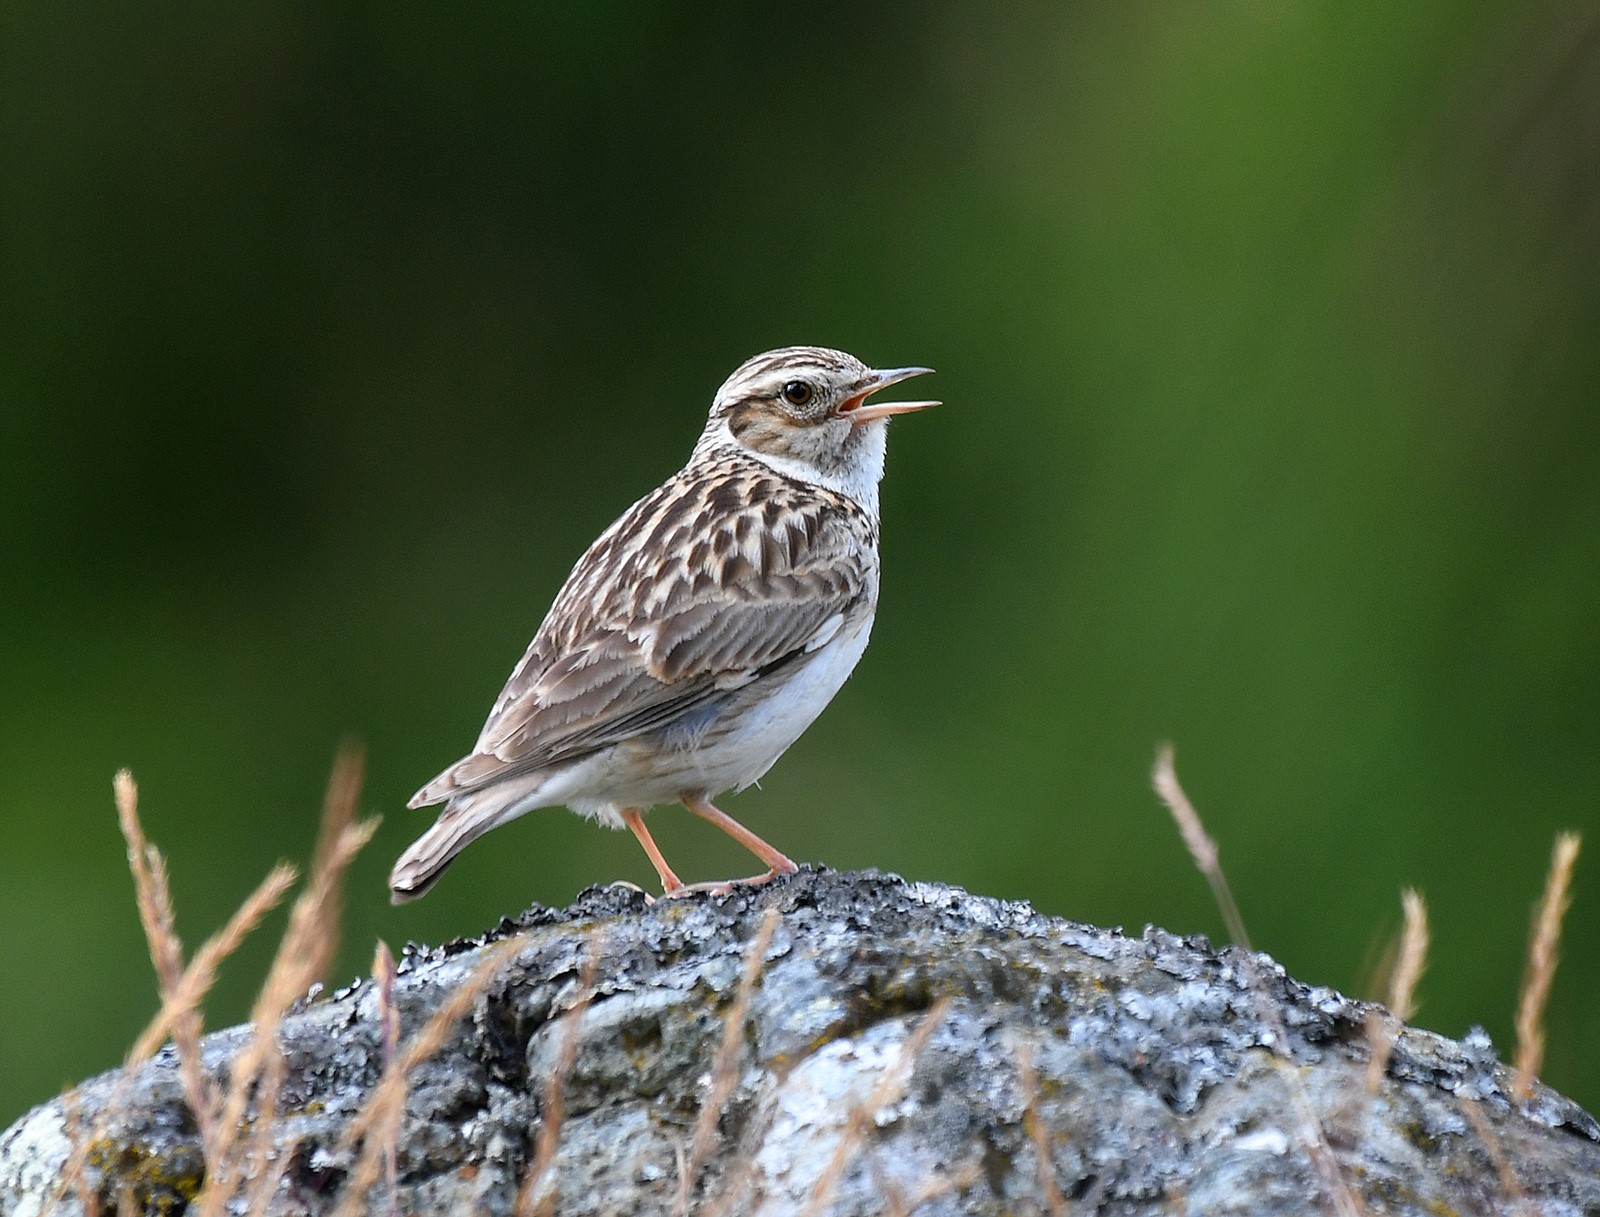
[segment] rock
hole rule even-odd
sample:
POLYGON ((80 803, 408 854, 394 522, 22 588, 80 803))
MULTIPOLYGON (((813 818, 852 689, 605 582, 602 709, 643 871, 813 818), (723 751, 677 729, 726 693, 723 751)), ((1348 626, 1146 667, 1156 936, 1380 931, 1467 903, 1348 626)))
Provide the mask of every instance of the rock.
MULTIPOLYGON (((552 1166, 528 1198, 564 1215, 674 1213, 686 1169, 690 1212, 746 1214, 1276 1213, 1600 1213, 1600 1127, 1583 1109, 1540 1085, 1524 1104, 1480 1031, 1460 1041, 1400 1028, 1385 1076, 1368 1094, 1369 1005, 1293 981, 1270 959, 1151 929, 1138 938, 1038 915, 1031 907, 871 872, 806 871, 754 889, 654 903, 625 888, 589 889, 568 910, 533 909, 478 940, 406 951, 393 989, 402 1047, 501 941, 518 945, 436 1052, 412 1071, 397 1139, 393 1194, 381 1171, 366 1197, 345 1196, 361 1145, 345 1133, 384 1069, 378 986, 366 981, 305 1004, 279 1030, 287 1067, 269 1138, 280 1177, 266 1208, 273 1213, 389 1212, 510 1214, 536 1149, 552 1074, 562 1075, 563 1116, 552 1166), (769 908, 779 913, 720 1078, 715 1067, 748 953, 769 908), (591 1004, 581 1017, 562 1018, 584 995, 584 960, 596 950, 591 1004)), ((111 1072, 28 1114, 0 1138, 0 1215, 33 1217, 56 1196, 58 1213, 78 1217, 87 1195, 106 1212, 182 1213, 203 1189, 206 1167, 171 1047, 127 1076, 111 1072), (92 1138, 81 1185, 60 1186, 75 1133, 92 1138)), ((204 1040, 204 1070, 217 1086, 252 1033, 240 1026, 204 1040)))

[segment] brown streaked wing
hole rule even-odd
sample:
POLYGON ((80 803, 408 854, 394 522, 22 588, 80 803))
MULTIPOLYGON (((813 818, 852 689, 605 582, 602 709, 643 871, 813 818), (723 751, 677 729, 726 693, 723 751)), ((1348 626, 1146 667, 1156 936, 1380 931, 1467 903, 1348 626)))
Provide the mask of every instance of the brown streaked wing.
POLYGON ((668 724, 756 674, 805 653, 810 643, 849 616, 868 587, 872 549, 869 525, 851 503, 769 474, 723 466, 692 480, 677 478, 631 508, 581 559, 498 700, 473 753, 441 776, 455 791, 475 789, 518 773, 573 759, 668 724))

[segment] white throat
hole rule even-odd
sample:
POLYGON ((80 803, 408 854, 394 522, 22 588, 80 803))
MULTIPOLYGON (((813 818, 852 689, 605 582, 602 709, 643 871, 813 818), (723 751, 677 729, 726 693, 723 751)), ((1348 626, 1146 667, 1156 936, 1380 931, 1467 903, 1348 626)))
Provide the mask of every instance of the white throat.
POLYGON ((820 469, 810 462, 786 456, 758 451, 738 443, 733 437, 725 420, 719 419, 702 434, 695 451, 696 455, 718 449, 733 449, 763 464, 782 476, 811 485, 819 486, 850 499, 862 507, 876 520, 879 515, 879 484, 884 474, 886 449, 887 419, 880 419, 858 425, 858 442, 852 446, 849 460, 830 470, 820 469))

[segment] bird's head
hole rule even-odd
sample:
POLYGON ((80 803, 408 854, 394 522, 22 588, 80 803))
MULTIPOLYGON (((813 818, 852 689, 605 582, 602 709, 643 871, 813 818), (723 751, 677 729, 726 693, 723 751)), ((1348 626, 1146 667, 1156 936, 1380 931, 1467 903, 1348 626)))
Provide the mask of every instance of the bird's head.
POLYGON ((873 369, 845 352, 819 347, 788 347, 758 355, 736 369, 716 394, 702 443, 734 444, 784 472, 812 480, 853 486, 864 479, 874 485, 881 476, 886 420, 893 415, 923 410, 939 404, 935 401, 869 402, 871 395, 903 380, 933 371, 924 367, 873 369))

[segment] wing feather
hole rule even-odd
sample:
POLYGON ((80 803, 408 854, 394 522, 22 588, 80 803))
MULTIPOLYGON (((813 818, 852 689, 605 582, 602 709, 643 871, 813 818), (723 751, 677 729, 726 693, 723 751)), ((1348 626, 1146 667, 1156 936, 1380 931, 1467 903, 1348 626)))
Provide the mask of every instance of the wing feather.
POLYGON ((762 470, 722 468, 674 479, 630 509, 580 559, 497 702, 472 753, 419 792, 418 800, 432 801, 485 786, 523 772, 569 761, 667 725, 758 675, 812 652, 837 633, 852 613, 867 610, 876 591, 874 523, 850 501, 762 470))

